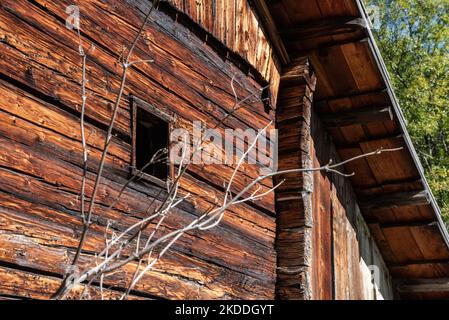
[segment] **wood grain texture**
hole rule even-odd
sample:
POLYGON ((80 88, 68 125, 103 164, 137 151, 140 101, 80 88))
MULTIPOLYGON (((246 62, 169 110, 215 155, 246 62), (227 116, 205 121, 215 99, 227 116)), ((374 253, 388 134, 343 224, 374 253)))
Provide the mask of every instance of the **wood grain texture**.
MULTIPOLYGON (((355 194, 348 179, 335 174, 328 174, 317 172, 314 176, 314 204, 313 211, 314 223, 313 232, 314 236, 313 261, 312 265, 314 269, 314 299, 363 300, 393 299, 393 289, 389 271, 372 235, 360 211, 355 194), (373 282, 372 270, 375 270, 377 276, 373 282)), ((340 160, 332 140, 323 128, 319 115, 312 113, 312 134, 314 150, 314 166, 321 166, 328 163, 331 158, 335 164, 340 160)))
MULTIPOLYGON (((277 235, 276 242, 278 263, 276 291, 278 299, 311 299, 312 295, 311 286, 312 277, 317 270, 313 270, 311 263, 312 253, 312 200, 311 191, 313 187, 312 174, 307 172, 300 172, 278 175, 275 182, 285 181, 276 191, 277 213, 277 235)), ((303 59, 288 67, 282 77, 277 112, 277 122, 279 129, 279 143, 278 170, 285 170, 311 167, 310 142, 310 119, 313 94, 315 83, 314 74, 310 71, 307 59, 303 59)))
MULTIPOLYGON (((12 270, 0 272, 0 296, 47 298, 55 288, 74 252, 81 227, 78 196, 82 169, 81 137, 79 127, 81 64, 76 33, 65 28, 66 6, 74 3, 68 1, 7 1, 0 3, 0 141, 0 261, 12 270), (28 286, 33 276, 36 280, 35 287, 28 286)), ((153 63, 135 65, 130 71, 114 134, 94 212, 92 231, 88 238, 81 260, 84 267, 104 245, 104 233, 108 220, 116 221, 115 230, 119 231, 138 221, 146 210, 146 204, 154 198, 161 199, 160 188, 141 181, 133 182, 113 210, 106 210, 130 174, 131 155, 130 106, 127 96, 134 95, 175 116, 177 126, 191 131, 191 121, 201 121, 208 127, 212 127, 234 108, 234 95, 230 83, 235 75, 238 80, 234 87, 240 99, 253 92, 261 92, 262 84, 231 61, 223 59, 219 52, 165 12, 156 10, 136 48, 133 59, 154 59, 153 63)), ((219 227, 207 232, 192 232, 183 237, 161 263, 145 277, 135 290, 138 297, 158 297, 174 299, 268 299, 274 297, 276 256, 274 247, 275 227, 274 196, 255 203, 239 204, 228 211, 219 227)), ((142 12, 148 9, 148 2, 103 1, 76 1, 82 13, 82 40, 86 45, 92 41, 97 49, 89 56, 87 68, 87 90, 89 94, 86 115, 86 125, 89 162, 86 188, 88 195, 92 190, 94 173, 98 165, 111 112, 118 86, 120 69, 117 59, 123 45, 133 38, 142 20, 142 12)), ((183 203, 161 230, 172 230, 188 223, 198 214, 223 201, 223 182, 229 178, 235 164, 221 165, 192 166, 180 182, 180 194, 192 193, 197 201, 183 203)), ((267 113, 261 102, 240 109, 217 129, 222 133, 228 128, 245 130, 263 128, 275 115, 267 113)), ((259 174, 260 164, 245 164, 238 172, 232 192, 236 193, 259 174)), ((136 266, 132 264, 108 278, 107 283, 120 291, 131 278, 136 266)), ((247 45, 246 58, 268 65, 268 55, 257 50, 255 39, 247 45)), ((212 9, 206 8, 194 11, 204 27, 215 29, 212 9)), ((248 12, 245 24, 255 23, 245 33, 258 33, 257 26, 248 12)), ((262 181, 261 188, 265 191, 272 186, 272 181, 262 181)), ((106 298, 115 298, 118 293, 110 292, 106 298)))
POLYGON ((262 19, 266 19, 266 15, 262 15, 268 12, 262 10, 258 12, 251 4, 250 0, 187 0, 182 2, 174 0, 167 0, 168 3, 200 25, 205 30, 223 44, 230 50, 240 56, 250 64, 271 86, 270 90, 274 101, 276 100, 279 84, 279 77, 281 70, 281 65, 278 61, 278 55, 283 63, 288 62, 286 54, 282 47, 282 43, 278 41, 270 39, 270 33, 275 34, 271 28, 274 26, 267 21, 262 19))

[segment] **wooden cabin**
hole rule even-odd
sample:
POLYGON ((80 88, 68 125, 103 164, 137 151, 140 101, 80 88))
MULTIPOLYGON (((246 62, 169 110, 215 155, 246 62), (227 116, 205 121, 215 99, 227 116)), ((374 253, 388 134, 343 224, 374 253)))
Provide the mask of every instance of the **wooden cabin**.
MULTIPOLYGON (((130 69, 116 121, 93 218, 93 224, 81 256, 82 263, 90 260, 103 247, 105 226, 112 219, 119 231, 141 218, 149 200, 158 198, 169 171, 160 168, 146 174, 150 177, 133 182, 113 210, 106 208, 140 162, 139 124, 153 132, 155 146, 163 145, 167 130, 176 127, 189 129, 193 120, 221 129, 261 129, 271 122, 270 129, 278 128, 278 169, 311 168, 342 161, 383 148, 403 149, 347 162, 343 171, 356 174, 350 178, 326 171, 288 173, 259 185, 262 191, 285 179, 279 188, 258 201, 242 203, 230 208, 217 228, 187 232, 151 271, 147 272, 132 292, 131 298, 196 299, 449 299, 449 237, 409 136, 381 56, 372 35, 365 8, 359 0, 161 0, 144 29, 134 51, 134 59, 153 59, 152 63, 138 63, 130 69), (235 97, 231 83, 234 77, 236 94, 242 98, 252 92, 261 92, 265 99, 238 110, 222 124, 220 120, 232 111, 235 97), (155 132, 148 129, 147 122, 156 122, 155 132)), ((152 4, 152 0, 0 0, 0 298, 47 299, 56 291, 75 252, 82 228, 79 193, 83 166, 80 126, 81 90, 81 63, 77 31, 66 28, 67 6, 78 5, 81 16, 81 40, 96 47, 88 56, 86 89, 88 96, 85 118, 89 156, 86 190, 90 194, 120 81, 119 57, 124 46, 130 45, 152 4)), ((193 194, 195 201, 186 201, 166 228, 179 228, 224 197, 223 183, 232 173, 235 165, 193 164, 180 181, 180 192, 193 194)), ((108 298, 114 299, 124 290, 134 271, 132 264, 104 278, 108 298)), ((231 192, 236 193, 258 176, 257 163, 240 168, 231 192)), ((99 298, 98 291, 92 290, 92 298, 99 298)))

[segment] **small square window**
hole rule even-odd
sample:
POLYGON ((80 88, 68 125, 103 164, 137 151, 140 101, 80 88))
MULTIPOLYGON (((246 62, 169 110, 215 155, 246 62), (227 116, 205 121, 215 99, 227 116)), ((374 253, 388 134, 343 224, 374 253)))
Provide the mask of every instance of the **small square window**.
POLYGON ((132 168, 132 174, 138 173, 140 178, 151 182, 161 186, 165 186, 169 173, 169 166, 168 155, 170 127, 172 122, 172 117, 162 112, 150 104, 136 97, 131 96, 133 129, 132 136, 133 147, 132 168), (152 162, 156 157, 157 161, 152 162))

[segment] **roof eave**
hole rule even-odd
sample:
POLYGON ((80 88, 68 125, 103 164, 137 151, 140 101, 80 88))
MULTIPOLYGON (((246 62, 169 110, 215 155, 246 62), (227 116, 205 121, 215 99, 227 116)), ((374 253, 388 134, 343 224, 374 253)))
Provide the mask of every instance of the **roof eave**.
MULTIPOLYGON (((424 185, 424 187, 429 196, 431 205, 438 221, 438 226, 443 236, 445 243, 449 248, 449 235, 445 223, 443 222, 440 209, 432 192, 424 173, 423 167, 419 159, 418 155, 407 130, 406 122, 397 98, 394 92, 388 72, 385 64, 372 32, 371 28, 367 28, 370 49, 385 84, 395 115, 396 115, 403 133, 407 148, 411 155, 424 185)), ((368 26, 371 24, 367 14, 366 8, 361 0, 355 0, 357 4, 361 18, 363 18, 368 26)))

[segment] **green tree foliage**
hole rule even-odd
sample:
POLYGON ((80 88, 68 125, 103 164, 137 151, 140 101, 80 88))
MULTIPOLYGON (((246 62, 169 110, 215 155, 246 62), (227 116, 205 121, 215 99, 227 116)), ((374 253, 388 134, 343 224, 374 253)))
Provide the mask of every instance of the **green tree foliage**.
POLYGON ((373 31, 390 74, 394 88, 407 122, 409 132, 425 169, 426 175, 433 192, 439 203, 445 222, 449 223, 449 0, 365 0, 375 27, 373 31))

